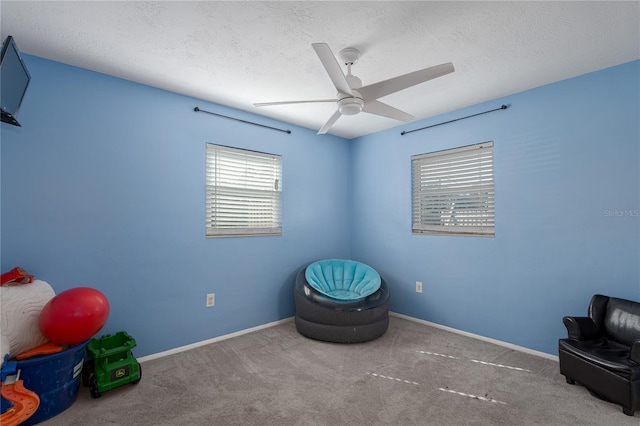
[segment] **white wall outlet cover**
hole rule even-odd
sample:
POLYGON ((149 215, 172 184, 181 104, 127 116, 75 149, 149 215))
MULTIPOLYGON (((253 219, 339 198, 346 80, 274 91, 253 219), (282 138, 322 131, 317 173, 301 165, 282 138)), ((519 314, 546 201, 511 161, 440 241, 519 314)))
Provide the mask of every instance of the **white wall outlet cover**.
POLYGON ((206 295, 206 307, 213 307, 215 304, 215 293, 211 293, 206 295))

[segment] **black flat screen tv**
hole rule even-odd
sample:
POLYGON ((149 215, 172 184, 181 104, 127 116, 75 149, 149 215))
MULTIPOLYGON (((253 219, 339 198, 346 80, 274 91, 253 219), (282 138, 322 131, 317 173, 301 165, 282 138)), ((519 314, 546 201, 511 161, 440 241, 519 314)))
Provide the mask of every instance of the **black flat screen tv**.
POLYGON ((23 100, 31 78, 13 37, 9 35, 3 44, 0 56, 0 91, 1 121, 14 125, 20 126, 16 118, 23 100))

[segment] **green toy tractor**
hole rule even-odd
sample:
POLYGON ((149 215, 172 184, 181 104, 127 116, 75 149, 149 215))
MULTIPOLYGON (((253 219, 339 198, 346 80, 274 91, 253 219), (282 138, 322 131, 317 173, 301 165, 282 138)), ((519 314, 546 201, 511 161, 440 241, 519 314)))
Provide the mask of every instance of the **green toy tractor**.
POLYGON ((85 386, 89 386, 91 395, 94 399, 100 397, 102 393, 127 383, 136 384, 141 380, 141 366, 130 351, 137 345, 135 339, 125 332, 119 332, 114 335, 107 334, 98 339, 91 339, 87 346, 87 351, 92 359, 86 363, 82 373, 82 381, 85 386))

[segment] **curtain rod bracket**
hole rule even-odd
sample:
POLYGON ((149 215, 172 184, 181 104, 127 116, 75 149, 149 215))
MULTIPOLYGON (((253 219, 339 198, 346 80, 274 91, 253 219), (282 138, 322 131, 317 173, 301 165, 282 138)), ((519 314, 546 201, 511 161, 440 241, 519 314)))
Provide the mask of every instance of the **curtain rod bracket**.
POLYGON ((236 118, 216 113, 200 109, 197 105, 194 109, 195 112, 201 112, 213 115, 220 117, 226 118, 245 123, 270 129, 291 134, 291 130, 287 129, 282 129, 265 125, 236 118))
POLYGON ((446 124, 473 117, 491 112, 508 109, 507 108, 510 106, 503 104, 501 107, 490 110, 475 114, 464 117, 459 118, 444 122, 428 126, 416 129, 401 132, 401 136, 402 135, 434 127, 441 125, 446 124))

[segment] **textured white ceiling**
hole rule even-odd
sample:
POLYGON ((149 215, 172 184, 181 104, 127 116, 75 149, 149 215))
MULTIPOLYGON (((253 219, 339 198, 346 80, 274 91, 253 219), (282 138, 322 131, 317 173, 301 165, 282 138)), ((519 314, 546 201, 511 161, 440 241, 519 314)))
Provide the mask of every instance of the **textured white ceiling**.
MULTIPOLYGON (((383 98, 385 102, 421 119, 640 58, 640 1, 577 2, 407 2, 403 1, 327 2, 108 1, 0 1, 1 36, 13 35, 24 52, 293 123, 318 130, 337 108, 332 104, 309 104, 256 108, 254 102, 333 98, 336 91, 310 44, 314 42, 327 42, 335 54, 344 47, 357 47, 363 54, 353 71, 365 85, 441 63, 453 62, 456 72, 383 98)), ((363 113, 341 118, 331 130, 332 134, 351 138, 403 124, 393 120, 363 113)))

